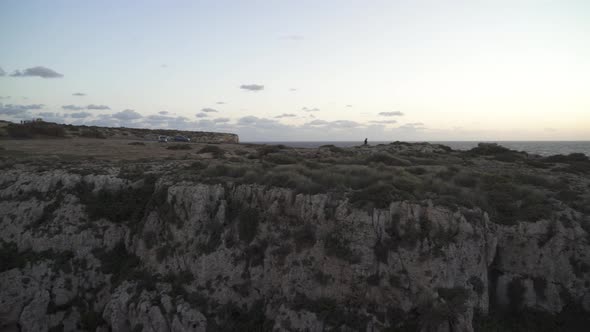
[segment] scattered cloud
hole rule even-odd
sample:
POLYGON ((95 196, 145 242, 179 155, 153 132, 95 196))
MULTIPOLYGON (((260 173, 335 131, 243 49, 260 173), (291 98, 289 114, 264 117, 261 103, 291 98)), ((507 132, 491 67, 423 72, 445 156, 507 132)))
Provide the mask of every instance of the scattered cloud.
POLYGON ((260 91, 264 89, 264 85, 252 84, 244 84, 240 86, 240 89, 251 91, 260 91))
POLYGON ((424 124, 420 122, 416 122, 414 123, 407 123, 397 128, 400 128, 398 129, 411 130, 422 130, 426 129, 424 126, 424 124))
POLYGON ((86 96, 86 95, 85 93, 77 92, 72 94, 74 96, 86 96))
POLYGON ((222 101, 218 101, 219 102, 215 102, 217 103, 215 104, 222 105, 226 103, 222 101))
POLYGON ((320 120, 319 119, 306 123, 306 125, 313 126, 324 126, 328 124, 329 124, 329 122, 324 120, 320 120))
POLYGON ((370 121, 370 123, 377 124, 394 124, 398 122, 395 120, 373 120, 375 121, 370 121))
POLYGON ((161 64, 160 67, 162 68, 166 68, 169 66, 166 64, 161 64))
POLYGON ((212 121, 215 123, 226 123, 230 122, 230 119, 228 118, 217 118, 212 121))
POLYGON ((167 111, 161 111, 157 113, 161 115, 166 115, 170 113, 167 111))
POLYGON ((203 118, 208 117, 208 114, 206 113, 197 113, 195 116, 198 118, 203 118))
POLYGON ((74 118, 86 118, 92 115, 91 113, 87 112, 77 112, 75 113, 71 113, 66 116, 68 116, 74 118))
POLYGON ((289 91, 294 92, 298 90, 295 88, 290 88, 289 91))
POLYGON ((105 105, 97 105, 91 104, 86 107, 86 109, 91 110, 110 110, 110 107, 109 107, 105 105))
POLYGON ((6 74, 6 73, 0 66, 0 76, 5 76, 6 74))
POLYGON ((295 117, 298 115, 289 113, 285 113, 277 116, 274 117, 277 118, 290 118, 295 117))
POLYGON ((49 68, 41 66, 32 67, 22 70, 24 71, 17 70, 9 76, 16 77, 30 77, 53 78, 59 78, 63 77, 63 75, 49 68))
POLYGON ((42 104, 21 105, 11 104, 5 104, 7 105, 0 104, 0 114, 3 115, 8 115, 12 116, 15 115, 24 114, 31 110, 37 110, 42 109, 44 105, 42 104))
POLYGON ((348 120, 342 120, 328 121, 316 119, 304 124, 304 128, 309 126, 314 127, 323 127, 327 129, 348 129, 362 127, 363 125, 357 122, 348 120))
POLYGON ((9 99, 12 97, 10 96, 0 96, 0 99, 9 99))
POLYGON ((345 106, 348 108, 352 107, 352 105, 348 104, 345 106))
POLYGON ((66 105, 62 106, 62 109, 67 110, 73 110, 77 111, 86 109, 86 107, 82 106, 69 105, 66 105))
POLYGON ((397 116, 402 116, 405 114, 399 111, 393 111, 391 112, 381 112, 377 115, 388 117, 397 116))
POLYGON ((135 111, 130 109, 128 109, 112 114, 112 118, 118 119, 121 120, 134 120, 142 118, 141 114, 135 111))
POLYGON ((302 110, 306 112, 317 112, 321 110, 318 108, 311 108, 303 107, 302 110))
POLYGON ((209 113, 214 113, 218 112, 218 111, 212 108, 204 108, 200 111, 202 112, 209 113))
POLYGON ((60 115, 59 113, 49 112, 41 112, 37 114, 40 115, 38 116, 45 118, 51 118, 60 117, 60 115))

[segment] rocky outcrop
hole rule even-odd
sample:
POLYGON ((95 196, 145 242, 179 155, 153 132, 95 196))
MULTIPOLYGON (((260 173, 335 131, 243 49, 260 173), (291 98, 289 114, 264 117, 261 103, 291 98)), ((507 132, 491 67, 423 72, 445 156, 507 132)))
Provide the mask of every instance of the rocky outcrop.
POLYGON ((31 172, 13 168, 0 174, 0 236, 2 255, 0 278, 0 321, 3 329, 29 331, 65 330, 166 331, 268 330, 319 331, 332 329, 377 331, 389 328, 426 331, 473 331, 479 318, 504 309, 530 309, 554 315, 571 306, 590 311, 590 251, 587 232, 580 226, 584 216, 571 210, 562 211, 562 220, 550 219, 506 225, 497 224, 480 208, 454 210, 428 201, 395 201, 381 209, 358 209, 336 193, 308 195, 289 189, 249 184, 206 184, 156 175, 131 180, 117 177, 115 172, 102 175, 84 175, 61 171, 31 172))

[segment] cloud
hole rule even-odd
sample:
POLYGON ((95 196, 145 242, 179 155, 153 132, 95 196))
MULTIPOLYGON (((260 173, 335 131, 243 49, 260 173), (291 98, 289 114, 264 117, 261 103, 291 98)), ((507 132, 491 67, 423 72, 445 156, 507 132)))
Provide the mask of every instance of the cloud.
POLYGON ((395 120, 377 120, 379 121, 373 120, 375 121, 370 121, 370 123, 377 124, 394 124, 398 122, 395 120))
POLYGON ((324 120, 320 120, 319 119, 306 123, 306 125, 313 126, 324 126, 328 124, 329 124, 329 122, 324 120))
POLYGON ((264 85, 252 84, 244 84, 240 86, 240 89, 251 91, 260 91, 264 89, 264 85))
POLYGON ((59 113, 49 112, 39 112, 38 115, 45 118, 51 118, 60 117, 60 115, 59 113))
POLYGON ((85 93, 77 92, 72 94, 74 96, 86 96, 86 95, 85 93))
POLYGON ((281 37, 281 39, 295 41, 299 41, 304 39, 304 36, 295 34, 291 34, 293 35, 285 35, 281 37))
POLYGON ((345 106, 348 108, 352 107, 352 105, 348 104, 345 106))
POLYGON ((397 128, 407 130, 422 130, 426 129, 424 126, 424 124, 420 122, 416 122, 414 123, 407 123, 397 128))
POLYGON ((0 76, 5 76, 6 74, 6 73, 0 66, 0 76))
POLYGON ((62 106, 62 109, 66 110, 70 110, 77 111, 88 109, 86 110, 108 110, 111 108, 105 105, 96 105, 90 104, 92 105, 82 106, 70 105, 66 105, 62 106))
POLYGON ((222 101, 218 101, 219 102, 215 102, 217 103, 215 104, 222 105, 226 103, 222 101))
POLYGON ((77 112, 75 113, 71 113, 66 116, 68 116, 74 118, 86 118, 92 115, 91 113, 87 112, 77 112))
POLYGON ((198 118, 203 118, 208 117, 208 114, 204 113, 197 113, 195 116, 198 118))
POLYGON ((69 105, 66 105, 62 106, 62 109, 67 110, 73 110, 77 111, 86 109, 86 107, 82 106, 69 105))
POLYGON ((405 114, 399 111, 393 111, 391 112, 381 112, 377 115, 388 117, 397 116, 402 116, 405 114))
POLYGON ((327 129, 348 129, 362 127, 363 125, 357 122, 348 120, 344 120, 328 121, 322 120, 316 119, 318 120, 313 120, 305 124, 304 123, 304 127, 323 127, 327 129))
POLYGON ((109 107, 105 105, 97 105, 91 104, 86 107, 86 109, 91 110, 110 110, 110 107, 109 107))
POLYGON ((161 111, 157 113, 161 114, 159 115, 166 115, 170 113, 167 111, 161 111))
POLYGON ((286 113, 282 114, 274 117, 277 118, 285 118, 294 117, 298 116, 295 114, 286 113))
POLYGON ((42 109, 44 105, 42 104, 21 105, 9 104, 5 104, 7 105, 0 104, 0 114, 5 115, 10 115, 14 116, 15 115, 24 114, 31 110, 37 110, 42 109))
POLYGON ((9 76, 16 77, 30 77, 53 78, 60 78, 64 76, 49 68, 41 66, 32 67, 22 70, 24 71, 17 70, 9 76))
POLYGON ((289 91, 294 92, 298 90, 295 88, 290 88, 289 91))
POLYGON ((321 110, 318 108, 311 108, 303 107, 302 110, 306 112, 317 112, 321 110))
POLYGON ((202 112, 209 113, 219 112, 218 111, 212 108, 204 108, 200 111, 202 112))
POLYGON ((246 116, 239 119, 238 119, 237 123, 240 125, 248 125, 256 123, 256 121, 260 118, 258 118, 254 116, 246 116))
POLYGON ((127 109, 113 114, 112 117, 113 118, 121 120, 134 120, 142 118, 142 115, 135 111, 130 109, 127 109))
POLYGON ((215 123, 226 123, 230 122, 230 119, 228 118, 217 118, 212 121, 215 123))

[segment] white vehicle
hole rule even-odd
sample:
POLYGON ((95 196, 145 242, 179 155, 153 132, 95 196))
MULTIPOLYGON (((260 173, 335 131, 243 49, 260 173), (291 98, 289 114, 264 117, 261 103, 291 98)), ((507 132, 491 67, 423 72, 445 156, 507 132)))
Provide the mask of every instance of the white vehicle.
POLYGON ((159 136, 158 138, 158 142, 163 143, 167 143, 168 141, 168 137, 166 136, 159 136))

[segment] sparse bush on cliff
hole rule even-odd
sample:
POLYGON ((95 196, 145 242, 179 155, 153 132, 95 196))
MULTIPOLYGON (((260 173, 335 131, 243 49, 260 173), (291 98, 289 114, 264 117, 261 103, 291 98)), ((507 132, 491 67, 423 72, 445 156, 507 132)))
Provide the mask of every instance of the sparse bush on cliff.
POLYGON ((351 242, 347 239, 342 236, 338 231, 328 233, 323 240, 325 254, 328 256, 334 257, 348 262, 354 264, 358 263, 360 261, 360 257, 350 248, 351 242))
POLYGON ((258 225, 260 220, 260 216, 258 210, 251 208, 244 208, 240 210, 238 217, 238 229, 239 239, 244 242, 248 244, 256 237, 258 230, 258 225))
POLYGON ((302 250, 310 248, 314 246, 316 242, 316 233, 314 228, 310 223, 306 223, 297 229, 293 233, 293 238, 295 242, 297 252, 301 252, 302 250))
POLYGON ((93 254, 101 261, 101 268, 103 273, 107 274, 111 274, 111 284, 115 286, 115 287, 125 280, 132 277, 141 264, 140 259, 132 253, 128 252, 123 242, 119 242, 113 249, 109 251, 93 250, 93 254))
POLYGON ((138 222, 143 217, 147 203, 149 202, 154 190, 154 183, 155 179, 148 177, 141 186, 136 188, 128 187, 115 191, 111 191, 106 189, 102 189, 95 193, 92 187, 85 182, 81 182, 76 186, 75 191, 79 198, 91 220, 95 220, 104 218, 116 223, 128 222, 133 224, 138 222))

